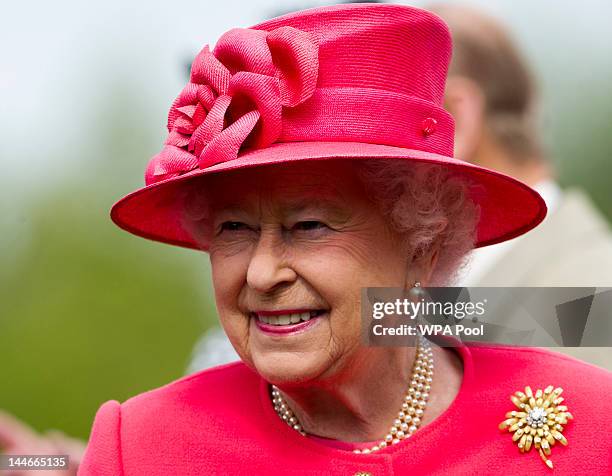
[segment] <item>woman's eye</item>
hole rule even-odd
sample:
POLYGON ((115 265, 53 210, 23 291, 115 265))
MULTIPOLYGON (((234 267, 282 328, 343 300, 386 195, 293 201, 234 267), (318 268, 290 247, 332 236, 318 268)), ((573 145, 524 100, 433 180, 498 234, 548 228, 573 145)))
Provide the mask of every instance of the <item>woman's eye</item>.
POLYGON ((308 221, 302 221, 295 224, 293 228, 299 231, 305 231, 318 230, 323 229, 328 227, 320 221, 310 220, 308 221))
POLYGON ((221 232, 226 231, 235 231, 248 230, 249 228, 247 225, 241 222, 233 221, 226 221, 221 224, 221 232))

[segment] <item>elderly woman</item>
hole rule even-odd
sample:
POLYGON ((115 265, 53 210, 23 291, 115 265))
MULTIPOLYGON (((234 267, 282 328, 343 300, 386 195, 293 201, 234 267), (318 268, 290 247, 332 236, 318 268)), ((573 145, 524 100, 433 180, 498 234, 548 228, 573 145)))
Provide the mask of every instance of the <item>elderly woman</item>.
POLYGON ((361 4, 314 9, 283 16, 248 29, 234 29, 222 36, 212 53, 206 46, 192 64, 191 80, 170 108, 166 147, 149 162, 145 186, 114 205, 111 216, 119 226, 141 237, 209 252, 218 318, 242 361, 196 373, 126 401, 107 401, 98 411, 80 475, 254 474, 353 475, 546 473, 553 467, 561 474, 610 474, 612 438, 602 420, 609 420, 606 393, 612 391, 612 380, 607 372, 549 351, 478 344, 442 347, 419 335, 406 346, 367 346, 362 338, 361 290, 370 286, 406 289, 448 282, 472 247, 501 242, 530 230, 544 218, 546 208, 538 194, 512 178, 453 159, 453 118, 441 107, 451 43, 446 24, 429 12, 402 6, 361 4))

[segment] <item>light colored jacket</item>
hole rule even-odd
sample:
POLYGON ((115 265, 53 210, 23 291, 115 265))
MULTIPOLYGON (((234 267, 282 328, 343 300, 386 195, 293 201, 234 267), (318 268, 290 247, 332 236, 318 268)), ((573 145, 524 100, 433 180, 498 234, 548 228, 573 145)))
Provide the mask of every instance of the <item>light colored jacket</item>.
POLYGON ((480 286, 585 286, 612 287, 612 236, 608 223, 585 194, 579 190, 573 189, 564 193, 560 203, 555 211, 540 225, 522 237, 481 279, 480 286))

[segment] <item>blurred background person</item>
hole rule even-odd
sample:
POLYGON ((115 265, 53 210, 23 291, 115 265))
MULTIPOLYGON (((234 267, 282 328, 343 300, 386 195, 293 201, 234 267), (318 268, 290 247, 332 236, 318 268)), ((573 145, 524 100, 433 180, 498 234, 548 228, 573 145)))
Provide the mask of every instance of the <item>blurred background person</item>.
MULTIPOLYGON (((554 166, 543 145, 540 121, 540 98, 534 74, 506 27, 499 21, 471 7, 453 4, 439 4, 427 7, 442 18, 450 27, 453 39, 453 55, 446 90, 445 108, 455 117, 455 157, 508 174, 535 188, 547 202, 548 215, 542 225, 532 232, 504 243, 475 250, 458 283, 462 286, 493 286, 516 287, 543 286, 612 287, 612 237, 607 221, 584 192, 574 186, 563 190, 558 183, 554 166)), ((612 368, 612 348, 560 348, 565 352, 607 368, 612 368)), ((589 332, 612 333, 612 323, 588 321, 589 332)))
POLYGON ((461 284, 471 286, 612 286, 612 241, 608 223, 584 192, 576 188, 563 189, 557 184, 554 166, 543 147, 539 111, 540 101, 533 73, 511 36, 502 23, 476 9, 460 5, 440 4, 429 7, 448 23, 452 32, 454 47, 446 93, 446 107, 456 118, 456 156, 464 160, 508 174, 535 188, 545 198, 549 211, 546 223, 533 233, 497 246, 475 251, 469 269, 461 284))
POLYGON ((72 438, 57 430, 49 430, 40 434, 26 424, 10 414, 0 409, 0 454, 15 455, 64 455, 68 457, 68 468, 59 470, 48 470, 34 471, 30 468, 0 471, 0 474, 7 474, 11 476, 26 476, 36 474, 42 474, 46 476, 76 476, 77 472, 85 450, 85 443, 78 439, 72 438))

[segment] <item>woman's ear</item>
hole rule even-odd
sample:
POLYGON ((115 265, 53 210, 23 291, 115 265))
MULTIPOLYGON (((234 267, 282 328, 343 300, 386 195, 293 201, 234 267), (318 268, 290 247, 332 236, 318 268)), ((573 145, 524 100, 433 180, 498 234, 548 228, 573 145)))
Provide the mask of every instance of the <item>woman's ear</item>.
POLYGON ((435 245, 426 255, 416 258, 409 264, 409 268, 406 276, 406 280, 404 284, 404 289, 411 289, 418 281, 422 287, 427 286, 430 282, 439 257, 439 248, 435 245))

